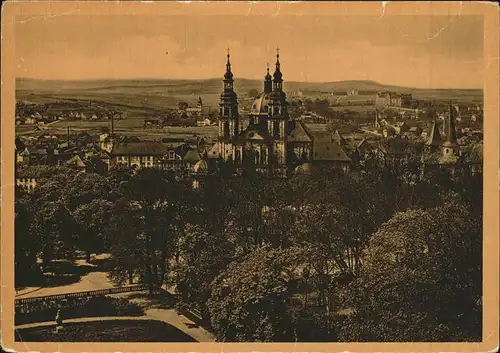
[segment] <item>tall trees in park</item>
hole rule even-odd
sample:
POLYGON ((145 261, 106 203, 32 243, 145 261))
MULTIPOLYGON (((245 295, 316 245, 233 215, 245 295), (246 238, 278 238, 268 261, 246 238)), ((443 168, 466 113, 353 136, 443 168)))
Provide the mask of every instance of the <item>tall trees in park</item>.
POLYGON ((140 235, 143 229, 143 224, 137 209, 138 205, 130 204, 126 199, 120 199, 113 204, 111 211, 111 216, 108 221, 107 236, 109 247, 108 251, 112 254, 110 270, 110 278, 119 284, 123 284, 127 282, 132 285, 136 276, 140 274, 140 264, 142 257, 141 240, 140 235))
POLYGON ((204 320, 209 321, 208 309, 206 304, 211 294, 211 283, 226 267, 233 259, 235 252, 235 243, 231 241, 228 230, 231 226, 230 211, 234 203, 230 194, 226 188, 226 179, 220 176, 206 178, 204 187, 193 192, 190 205, 194 213, 190 220, 188 228, 183 237, 179 239, 178 247, 176 255, 175 283, 184 303, 193 306, 199 310, 204 320))
POLYGON ((450 197, 445 203, 432 209, 411 209, 397 214, 382 226, 373 236, 364 256, 364 267, 361 275, 352 283, 351 302, 356 311, 355 315, 341 325, 343 339, 359 341, 458 341, 479 340, 481 336, 481 298, 482 256, 481 219, 475 216, 462 200, 450 197))
POLYGON ((189 221, 191 205, 190 199, 191 185, 187 179, 178 176, 172 172, 166 172, 159 169, 150 168, 137 171, 127 183, 124 189, 124 197, 119 201, 125 211, 135 213, 134 217, 125 221, 126 226, 131 222, 135 222, 124 232, 120 232, 120 221, 124 219, 117 211, 113 212, 113 240, 111 247, 112 254, 117 259, 115 271, 117 278, 124 278, 120 274, 127 272, 130 279, 131 266, 135 266, 134 270, 148 286, 151 293, 155 286, 162 286, 170 269, 170 261, 179 239, 184 236, 189 221), (134 245, 135 249, 130 249, 128 244, 134 245), (127 245, 121 244, 128 241, 127 245))
POLYGON ((105 252, 108 243, 107 234, 108 222, 111 217, 112 203, 101 198, 95 198, 92 201, 78 205, 72 213, 78 226, 78 243, 79 249, 85 252, 87 262, 91 262, 91 254, 95 253, 97 254, 105 252))
POLYGON ((21 192, 16 192, 14 222, 15 236, 14 240, 15 240, 14 248, 15 252, 14 260, 15 264, 15 280, 16 286, 21 285, 38 275, 39 270, 37 270, 37 256, 39 245, 36 238, 31 233, 30 227, 32 222, 33 214, 30 208, 29 199, 21 192))
POLYGON ((482 187, 480 178, 469 177, 458 181, 443 172, 427 173, 424 178, 413 178, 417 171, 412 159, 400 164, 356 170, 348 174, 322 169, 288 179, 270 179, 261 177, 252 167, 237 179, 228 175, 206 176, 200 189, 193 189, 190 175, 151 168, 133 171, 126 168, 113 168, 106 177, 90 173, 76 175, 67 171, 56 172, 48 178, 42 175, 38 186, 33 193, 16 197, 16 269, 36 268, 36 256, 41 257, 46 264, 60 256, 70 257, 75 248, 89 254, 107 250, 112 255, 110 275, 118 283, 141 281, 151 287, 175 284, 183 302, 198 309, 206 320, 210 320, 220 340, 331 340, 337 338, 347 340, 425 339, 424 332, 414 329, 416 322, 434 332, 434 339, 456 339, 459 334, 472 339, 478 335, 474 328, 480 323, 481 231, 482 187), (344 308, 355 309, 355 315, 336 326, 335 312, 344 308))
POLYGON ((72 258, 76 248, 77 236, 75 229, 77 228, 74 220, 64 201, 65 191, 70 181, 74 176, 70 171, 64 168, 57 168, 52 171, 53 175, 40 178, 37 187, 32 195, 30 195, 30 208, 33 215, 30 227, 30 232, 39 246, 37 250, 38 254, 41 258, 44 266, 46 266, 54 259, 61 257, 72 258))
POLYGON ((293 247, 283 250, 264 246, 253 251, 238 261, 233 262, 212 284, 212 293, 208 305, 210 312, 212 324, 217 334, 217 339, 221 341, 237 341, 241 342, 258 341, 294 341, 297 337, 296 320, 291 309, 293 296, 297 291, 300 274, 300 266, 310 257, 302 249, 293 247))

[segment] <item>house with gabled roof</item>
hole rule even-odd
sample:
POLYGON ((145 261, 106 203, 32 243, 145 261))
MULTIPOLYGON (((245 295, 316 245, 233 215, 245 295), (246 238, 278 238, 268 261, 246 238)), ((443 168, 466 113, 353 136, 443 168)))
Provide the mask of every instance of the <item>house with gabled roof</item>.
POLYGON ((135 166, 136 168, 151 167, 155 167, 171 169, 176 169, 185 166, 179 149, 184 143, 180 142, 174 143, 155 142, 149 141, 143 141, 141 142, 133 142, 119 143, 113 146, 113 148, 110 154, 111 158, 111 164, 118 164, 125 165, 130 167, 135 166))

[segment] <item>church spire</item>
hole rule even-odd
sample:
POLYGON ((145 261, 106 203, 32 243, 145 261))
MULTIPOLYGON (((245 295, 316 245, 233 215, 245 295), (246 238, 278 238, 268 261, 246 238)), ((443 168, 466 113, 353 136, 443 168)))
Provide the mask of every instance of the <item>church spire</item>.
POLYGON ((267 64, 267 73, 265 77, 264 84, 264 92, 268 93, 272 91, 272 77, 269 72, 269 64, 267 64))
POLYGON ((444 132, 445 137, 444 141, 443 146, 452 147, 458 146, 456 132, 454 115, 453 111, 454 109, 451 103, 449 105, 449 114, 445 120, 445 134, 444 132))
POLYGON ((276 58, 275 71, 273 75, 274 81, 274 90, 277 91, 281 91, 282 89, 282 82, 283 82, 282 78, 282 74, 280 70, 279 52, 279 48, 277 48, 277 53, 276 58))
POLYGON ((231 68, 229 49, 228 48, 227 55, 226 71, 224 75, 223 86, 223 92, 221 93, 219 105, 220 108, 219 113, 219 132, 218 134, 219 138, 228 138, 236 136, 239 134, 238 104, 236 93, 234 91, 233 82, 234 84, 233 75, 231 68))
POLYGON ((231 80, 231 82, 233 78, 233 74, 231 70, 231 65, 230 58, 229 47, 227 50, 227 56, 226 71, 224 76, 225 80, 231 80))

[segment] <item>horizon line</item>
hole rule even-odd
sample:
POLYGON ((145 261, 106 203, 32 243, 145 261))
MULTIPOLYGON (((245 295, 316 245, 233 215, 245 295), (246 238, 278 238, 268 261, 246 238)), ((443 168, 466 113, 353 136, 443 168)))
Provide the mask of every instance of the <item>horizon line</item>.
MULTIPOLYGON (((79 82, 102 81, 149 81, 199 81, 224 80, 218 77, 204 78, 169 78, 147 77, 128 77, 114 78, 110 77, 96 78, 66 79, 54 79, 21 76, 15 78, 16 80, 20 79, 36 81, 68 82, 79 82)), ((388 83, 381 83, 377 81, 368 79, 353 79, 349 80, 329 81, 298 81, 292 80, 283 82, 286 84, 286 82, 297 84, 330 84, 350 82, 367 82, 382 86, 391 86, 401 88, 423 90, 479 90, 484 91, 483 87, 425 87, 407 86, 388 83)), ((242 77, 234 79, 235 83, 237 80, 258 81, 262 79, 242 77)))

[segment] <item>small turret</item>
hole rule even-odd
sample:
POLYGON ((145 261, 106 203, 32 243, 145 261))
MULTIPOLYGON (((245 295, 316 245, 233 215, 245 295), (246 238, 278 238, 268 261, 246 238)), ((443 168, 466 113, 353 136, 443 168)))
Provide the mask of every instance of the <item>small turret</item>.
POLYGON ((272 90, 272 77, 269 72, 269 63, 267 66, 267 73, 265 77, 264 84, 264 92, 267 93, 271 92, 272 90))

